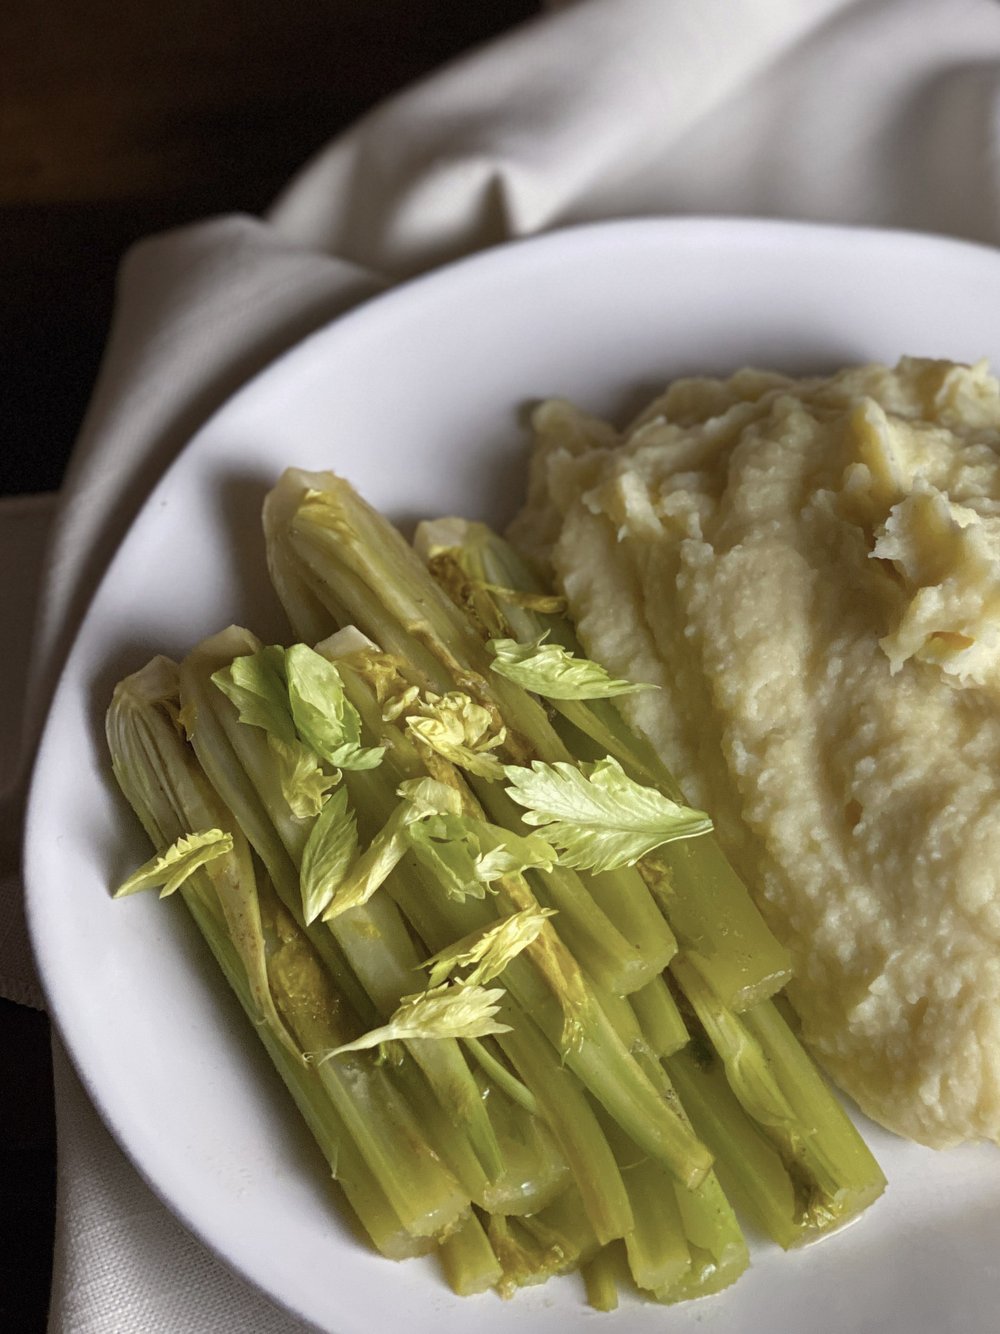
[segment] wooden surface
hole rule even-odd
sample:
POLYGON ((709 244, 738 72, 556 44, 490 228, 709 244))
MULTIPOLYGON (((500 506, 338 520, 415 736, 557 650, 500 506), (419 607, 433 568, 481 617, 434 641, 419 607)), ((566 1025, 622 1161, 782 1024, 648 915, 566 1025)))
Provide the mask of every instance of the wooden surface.
MULTIPOLYGON (((50 489, 59 483, 93 383, 110 317, 117 261, 134 239, 217 212, 261 210, 310 154, 374 103, 462 51, 537 12, 537 0, 178 0, 163 5, 97 0, 0 0, 0 281, 5 315, 0 326, 1 495, 50 489)), ((0 1001, 0 1327, 25 1334, 45 1328, 53 1214, 54 1148, 47 1024, 42 1016, 0 1001)))

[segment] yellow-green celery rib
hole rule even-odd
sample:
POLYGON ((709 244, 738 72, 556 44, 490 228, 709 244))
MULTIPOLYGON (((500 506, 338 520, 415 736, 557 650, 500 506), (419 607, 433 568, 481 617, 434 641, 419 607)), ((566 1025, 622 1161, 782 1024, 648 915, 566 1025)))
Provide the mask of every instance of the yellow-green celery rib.
POLYGON ((607 1116, 601 1115, 600 1119, 622 1174, 633 1215, 633 1227, 624 1239, 629 1268, 635 1283, 642 1289, 653 1290, 677 1284, 691 1271, 691 1256, 672 1176, 663 1165, 649 1159, 607 1116))
POLYGON ((618 1273, 620 1265, 616 1246, 612 1244, 603 1248, 594 1256, 581 1265, 581 1271, 584 1281, 587 1303, 592 1309, 603 1312, 612 1312, 618 1309, 618 1273))
POLYGON ((206 641, 185 658, 179 672, 183 723, 207 779, 233 812, 237 822, 266 868, 284 907, 304 929, 336 982, 366 1027, 373 1027, 379 1015, 349 966, 337 941, 325 927, 304 923, 297 867, 287 851, 288 843, 297 841, 303 849, 308 835, 306 824, 289 813, 278 781, 273 775, 273 757, 263 731, 238 722, 236 710, 211 680, 212 673, 239 653, 260 646, 249 633, 233 627, 206 641))
MULTIPOLYGON (((691 1268, 662 1287, 650 1289, 660 1301, 681 1301, 718 1291, 736 1281, 749 1265, 749 1250, 737 1218, 714 1170, 705 1175, 694 1188, 686 1189, 675 1180, 673 1188, 691 1258, 691 1268)), ((690 1126, 690 1118, 671 1081, 665 1065, 645 1051, 639 1051, 638 1058, 663 1096, 675 1104, 682 1119, 690 1126)))
POLYGON ((644 1038, 655 1055, 661 1058, 681 1049, 690 1041, 690 1035, 676 1002, 662 975, 634 993, 628 998, 644 1038))
POLYGON ((873 1202, 884 1188, 884 1177, 867 1147, 833 1093, 772 1002, 763 1002, 738 1016, 727 1010, 691 963, 679 956, 672 965, 673 973, 718 1056, 736 1098, 776 1148, 796 1187, 804 1224, 816 1235, 839 1227, 873 1202))
POLYGON ((438 1256, 446 1281, 458 1297, 475 1295, 502 1284, 503 1268, 479 1219, 473 1212, 438 1245, 438 1256))
POLYGON ((428 1254, 435 1246, 431 1235, 414 1236, 402 1224, 334 1108, 315 1070, 291 1054, 286 1043, 276 1038, 270 1026, 258 1024, 245 973, 205 889, 196 883, 181 889, 184 901, 295 1103, 317 1143, 347 1201, 377 1250, 389 1259, 398 1260, 428 1254))
POLYGON ((572 1184, 543 1209, 522 1218, 523 1225, 545 1248, 557 1247, 577 1265, 585 1263, 597 1254, 601 1245, 591 1225, 577 1187, 572 1184))
POLYGON ((756 1226, 785 1250, 801 1244, 816 1235, 807 1222, 791 1178, 776 1149, 742 1108, 729 1086, 721 1061, 712 1053, 695 1045, 669 1055, 664 1064, 698 1133, 715 1154, 715 1170, 726 1193, 739 1214, 756 1226))
POLYGON ((493 1249, 502 1267, 502 1276, 497 1286, 502 1297, 511 1298, 518 1288, 544 1283, 551 1277, 568 1272, 573 1266, 573 1260, 559 1245, 545 1245, 520 1219, 494 1215, 487 1220, 487 1232, 493 1249))
POLYGON ((812 1222, 816 1233, 835 1230, 868 1208, 885 1191, 886 1177, 841 1103, 782 1013, 783 999, 759 1003, 740 1017, 759 1043, 785 1095, 803 1127, 810 1127, 809 1150, 803 1158, 821 1189, 823 1198, 813 1201, 811 1208, 812 1222))

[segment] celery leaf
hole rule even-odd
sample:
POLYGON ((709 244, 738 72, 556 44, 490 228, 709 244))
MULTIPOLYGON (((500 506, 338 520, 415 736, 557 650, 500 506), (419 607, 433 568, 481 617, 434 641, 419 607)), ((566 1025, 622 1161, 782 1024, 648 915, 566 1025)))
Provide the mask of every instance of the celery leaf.
POLYGON ((593 765, 579 768, 564 762, 549 764, 536 760, 528 767, 505 766, 504 772, 510 783, 506 793, 526 810, 522 818, 530 826, 543 827, 546 836, 560 851, 560 863, 574 868, 603 871, 631 865, 656 848, 673 840, 704 834, 712 828, 712 821, 704 813, 675 803, 655 789, 632 781, 616 761, 607 757, 593 765))
POLYGON ((512 639, 493 639, 487 644, 494 656, 492 670, 537 695, 555 699, 586 699, 609 698, 656 687, 613 678, 599 663, 573 655, 558 643, 546 643, 544 635, 528 643, 520 643, 512 639))
POLYGON ((358 841, 355 815, 349 806, 346 790, 340 787, 328 799, 316 819, 304 849, 300 873, 300 885, 304 916, 307 923, 311 923, 325 910, 357 855, 358 841))
POLYGON ((341 676, 335 665, 305 644, 295 644, 285 651, 285 668, 289 706, 296 730, 304 742, 335 768, 356 770, 377 767, 384 755, 384 747, 367 748, 361 745, 361 718, 346 697, 341 676))
POLYGON ((289 703, 285 672, 285 650, 279 646, 267 646, 252 654, 236 657, 229 666, 213 673, 211 680, 237 707, 240 722, 258 727, 290 747, 296 740, 296 730, 289 703))
POLYGON ((121 898, 147 889, 161 887, 161 898, 172 894, 197 870, 219 857, 230 853, 233 848, 233 838, 231 834, 212 828, 181 836, 162 853, 154 856, 123 882, 114 892, 113 898, 121 898))
POLYGON ((488 990, 479 986, 447 985, 404 998, 385 1026, 374 1029, 355 1040, 326 1051, 310 1054, 313 1061, 320 1062, 343 1053, 367 1049, 395 1040, 409 1040, 478 1037, 510 1031, 510 1026, 499 1022, 495 1017, 504 994, 502 989, 488 990))
POLYGON ((452 691, 440 696, 427 691, 416 703, 406 719, 407 728, 417 740, 452 763, 482 778, 497 780, 503 776, 502 764, 492 752, 506 740, 506 728, 496 724, 493 715, 464 692, 452 691))
POLYGON ((526 909, 514 913, 488 927, 464 937, 453 945, 439 952, 426 961, 424 967, 430 968, 429 987, 436 988, 448 979, 455 968, 474 965, 465 980, 468 985, 483 985, 495 979, 517 955, 537 938, 549 917, 555 915, 555 909, 543 908, 538 910, 526 909))

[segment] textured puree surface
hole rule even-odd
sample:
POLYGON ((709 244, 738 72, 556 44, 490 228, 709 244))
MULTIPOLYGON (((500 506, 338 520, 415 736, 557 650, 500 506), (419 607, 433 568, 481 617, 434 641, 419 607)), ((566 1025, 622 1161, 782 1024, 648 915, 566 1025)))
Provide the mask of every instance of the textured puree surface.
POLYGON ((791 989, 807 1041, 841 1086, 883 1125, 933 1146, 1000 1136, 1000 810, 995 783, 1000 761, 1000 389, 986 368, 906 358, 897 367, 852 368, 828 379, 794 380, 751 369, 722 380, 679 380, 622 434, 560 401, 538 409, 529 499, 510 535, 547 564, 566 593, 586 650, 615 673, 662 687, 621 700, 626 713, 652 738, 694 804, 711 812, 724 845, 795 958, 797 979, 791 989))

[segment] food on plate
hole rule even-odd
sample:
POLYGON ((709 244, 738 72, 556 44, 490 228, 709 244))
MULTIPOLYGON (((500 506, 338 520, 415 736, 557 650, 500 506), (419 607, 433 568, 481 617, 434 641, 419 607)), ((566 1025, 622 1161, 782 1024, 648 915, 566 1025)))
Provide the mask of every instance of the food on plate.
POLYGON ((123 894, 156 887, 183 896, 374 1244, 391 1258, 434 1252, 457 1293, 502 1292, 579 1268, 592 1306, 612 1308, 623 1280, 655 1300, 674 1302, 715 1292, 738 1279, 750 1257, 735 1208, 785 1248, 813 1240, 854 1219, 882 1193, 883 1174, 795 1035, 782 1001, 790 961, 721 852, 708 815, 688 805, 654 749, 624 722, 617 703, 645 691, 582 657, 561 599, 537 588, 514 550, 483 526, 446 521, 423 527, 415 550, 339 477, 289 471, 266 501, 268 566, 292 627, 286 645, 263 644, 248 630, 231 626, 195 647, 179 665, 161 657, 117 686, 106 724, 116 777, 154 844, 154 857, 122 886, 123 894))
POLYGON ((670 767, 688 800, 712 813, 719 841, 795 962, 791 995, 811 1051, 866 1113, 903 1135, 933 1146, 1000 1137, 1000 425, 1000 389, 986 368, 910 358, 895 367, 864 366, 808 380, 744 369, 730 378, 678 380, 622 433, 560 401, 538 409, 529 499, 510 535, 550 573, 567 602, 587 653, 618 676, 655 683, 660 691, 622 696, 620 707, 670 767))

